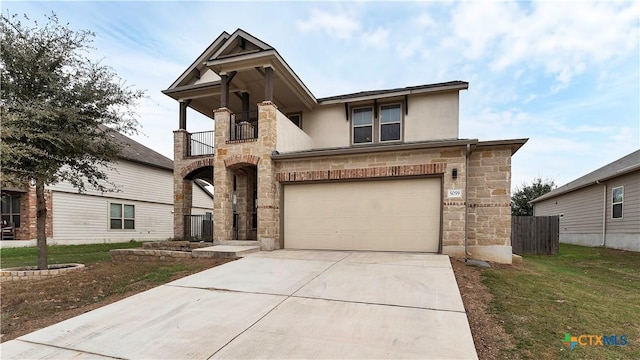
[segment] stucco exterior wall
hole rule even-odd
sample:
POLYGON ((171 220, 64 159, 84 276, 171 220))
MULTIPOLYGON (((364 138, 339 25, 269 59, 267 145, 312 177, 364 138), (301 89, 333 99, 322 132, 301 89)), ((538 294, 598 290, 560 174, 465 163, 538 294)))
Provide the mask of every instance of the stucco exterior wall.
POLYGON ((276 110, 276 119, 277 139, 276 150, 282 153, 300 151, 308 150, 312 148, 312 139, 302 130, 294 124, 283 114, 281 112, 276 110))
POLYGON ((408 100, 408 113, 404 118, 404 142, 435 140, 448 139, 457 139, 459 131, 459 94, 456 90, 455 92, 450 92, 431 94, 422 94, 410 96, 408 100))
POLYGON ((312 111, 307 111, 303 112, 303 123, 302 130, 312 138, 312 147, 315 149, 350 146, 350 122, 347 121, 343 104, 332 104, 318 107, 312 111))
MULTIPOLYGON (((378 105, 401 103, 403 120, 402 126, 403 141, 408 142, 451 139, 458 139, 459 99, 458 91, 451 92, 416 94, 408 97, 408 113, 405 114, 406 105, 403 97, 379 100, 378 105)), ((346 147, 351 145, 351 112, 354 107, 373 106, 375 102, 371 101, 349 103, 349 119, 347 119, 344 104, 320 105, 311 111, 303 112, 303 129, 313 140, 313 148, 317 149, 337 147, 346 147)), ((378 132, 377 127, 373 132, 378 132)))

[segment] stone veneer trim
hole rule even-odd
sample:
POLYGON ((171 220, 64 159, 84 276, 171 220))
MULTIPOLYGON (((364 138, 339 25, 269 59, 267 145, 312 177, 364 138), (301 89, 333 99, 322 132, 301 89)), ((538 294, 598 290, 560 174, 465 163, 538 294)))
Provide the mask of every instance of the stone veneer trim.
POLYGON ((244 166, 249 165, 257 166, 260 159, 258 156, 249 154, 240 154, 236 155, 230 156, 228 158, 224 159, 224 163, 227 168, 231 168, 240 167, 244 166))
POLYGON ((350 169, 328 170, 306 171, 282 172, 276 174, 276 181, 283 182, 302 182, 307 181, 330 180, 358 179, 392 177, 413 176, 441 174, 445 172, 446 167, 446 163, 436 163, 432 164, 408 165, 388 166, 350 169))
POLYGON ((214 162, 215 160, 213 155, 209 155, 209 157, 205 158, 199 159, 190 163, 186 166, 180 170, 180 177, 183 179, 190 173, 193 171, 203 167, 214 166, 214 162))

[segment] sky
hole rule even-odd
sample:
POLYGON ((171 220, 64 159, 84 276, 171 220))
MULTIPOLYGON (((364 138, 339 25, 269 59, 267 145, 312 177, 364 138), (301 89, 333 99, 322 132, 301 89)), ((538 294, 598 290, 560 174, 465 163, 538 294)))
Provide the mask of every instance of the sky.
MULTIPOLYGON (((161 93, 224 31, 230 33, 241 28, 275 48, 317 98, 363 91, 402 87, 458 80, 469 82, 469 89, 460 93, 460 138, 491 140, 525 138, 530 140, 512 157, 512 185, 514 189, 539 177, 563 185, 640 148, 640 2, 546 2, 441 1, 419 2, 301 2, 176 2, 154 1, 122 2, 29 2, 4 0, 1 5, 3 14, 26 14, 35 20, 53 12, 71 28, 95 31, 93 58, 110 67, 131 87, 146 91, 146 97, 137 105, 141 134, 131 137, 173 160, 173 130, 178 129, 178 102, 161 93)), ((212 121, 192 111, 188 116, 188 131, 212 130, 212 121)))

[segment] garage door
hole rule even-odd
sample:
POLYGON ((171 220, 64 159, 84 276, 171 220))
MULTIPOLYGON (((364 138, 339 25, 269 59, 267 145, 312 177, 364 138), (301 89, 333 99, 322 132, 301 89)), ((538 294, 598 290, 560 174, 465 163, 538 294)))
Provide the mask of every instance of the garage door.
POLYGON ((328 183, 294 184, 284 186, 284 247, 292 249, 320 249, 435 252, 439 249, 441 195, 440 178, 413 179, 328 183))

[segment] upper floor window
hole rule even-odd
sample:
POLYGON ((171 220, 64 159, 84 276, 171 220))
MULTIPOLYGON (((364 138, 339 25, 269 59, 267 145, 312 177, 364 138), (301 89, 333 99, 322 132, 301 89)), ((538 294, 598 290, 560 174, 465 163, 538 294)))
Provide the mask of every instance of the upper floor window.
POLYGON ((623 218, 623 213, 624 191, 624 186, 619 186, 621 187, 616 187, 612 189, 612 218, 616 219, 619 218, 623 218))
POLYGON ((15 227, 20 227, 20 195, 1 195, 1 218, 2 224, 11 225, 15 227))
POLYGON ((392 104, 382 105, 377 108, 378 112, 374 114, 374 107, 369 107, 355 108, 352 112, 352 143, 357 144, 398 141, 402 139, 402 106, 399 104, 392 104))
POLYGON ((114 203, 110 203, 110 229, 135 229, 135 206, 133 205, 114 203))
POLYGON ((353 119, 352 123, 353 129, 353 144, 362 143, 369 143, 373 142, 373 109, 370 107, 366 108, 358 108, 353 110, 353 119))
POLYGON ((400 104, 396 104, 392 105, 385 105, 380 107, 380 142, 389 141, 395 141, 400 140, 401 126, 401 119, 402 117, 400 104))
POLYGON ((295 124, 298 128, 302 129, 302 113, 293 113, 287 115, 290 121, 295 124))

